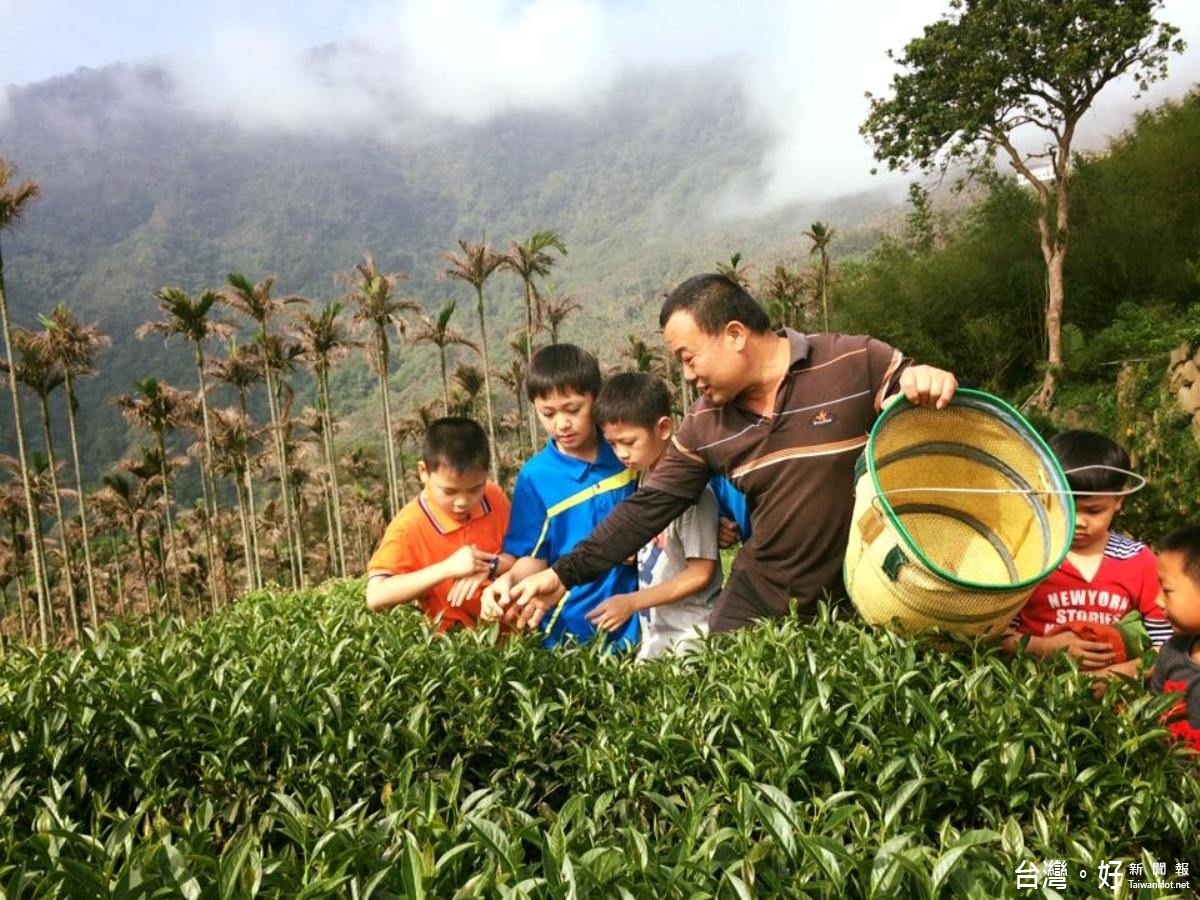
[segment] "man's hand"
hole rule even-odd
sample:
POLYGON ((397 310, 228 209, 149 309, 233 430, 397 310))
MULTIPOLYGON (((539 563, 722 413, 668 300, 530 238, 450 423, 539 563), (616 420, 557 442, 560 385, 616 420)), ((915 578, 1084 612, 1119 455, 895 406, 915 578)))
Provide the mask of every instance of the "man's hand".
POLYGON ((498 597, 499 604, 506 609, 505 618, 519 629, 536 628, 545 612, 553 608, 565 593, 565 588, 553 569, 546 568, 525 578, 498 597))
POLYGON ((479 574, 485 575, 489 572, 495 558, 496 554, 479 550, 473 545, 468 545, 460 548, 443 561, 443 570, 446 577, 457 579, 479 574))
POLYGON ((906 368, 901 374, 899 384, 900 390, 909 401, 916 405, 941 409, 948 405, 958 386, 957 379, 952 373, 926 365, 917 365, 906 368))
POLYGON ((599 629, 610 633, 615 631, 626 623, 637 611, 634 594, 623 594, 614 596, 598 605, 586 615, 587 620, 599 629))
POLYGON ((558 576, 551 567, 524 578, 508 592, 507 604, 502 600, 502 605, 524 606, 530 603, 551 607, 565 594, 565 588, 558 576))
POLYGON ((728 549, 741 541, 742 537, 737 522, 728 518, 721 517, 718 521, 718 545, 720 549, 728 549))

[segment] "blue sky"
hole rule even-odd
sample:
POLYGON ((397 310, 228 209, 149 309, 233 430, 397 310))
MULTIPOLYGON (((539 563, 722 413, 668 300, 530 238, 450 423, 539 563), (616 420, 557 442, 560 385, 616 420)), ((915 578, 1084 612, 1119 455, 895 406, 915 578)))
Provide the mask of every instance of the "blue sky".
POLYGON ((212 43, 226 29, 234 25, 283 36, 301 46, 313 46, 351 34, 362 17, 370 15, 375 3, 341 3, 325 0, 201 0, 186 3, 179 0, 0 0, 0 85, 28 83, 71 72, 79 66, 98 67, 116 62, 135 61, 173 55, 212 43))
MULTIPOLYGON (((744 87, 749 118, 771 141, 753 188, 736 191, 748 206, 760 209, 816 192, 831 196, 867 186, 872 160, 857 130, 866 113, 865 91, 885 92, 893 67, 886 56, 947 10, 949 0, 744 0, 736 5, 712 0, 355 0, 0 0, 0 122, 4 114, 5 87, 117 62, 159 61, 171 72, 180 104, 200 114, 246 127, 343 134, 406 126, 389 121, 390 103, 399 94, 427 111, 474 123, 511 109, 556 109, 582 115, 624 74, 640 69, 719 65, 744 87), (337 43, 318 72, 305 57, 307 49, 337 43)), ((1200 79, 1200 1, 1168 0, 1162 17, 1181 27, 1190 50, 1171 61, 1171 79, 1140 102, 1141 107, 1181 93, 1200 79)), ((1133 86, 1127 83, 1108 87, 1084 127, 1085 140, 1100 144, 1131 121, 1133 86)))

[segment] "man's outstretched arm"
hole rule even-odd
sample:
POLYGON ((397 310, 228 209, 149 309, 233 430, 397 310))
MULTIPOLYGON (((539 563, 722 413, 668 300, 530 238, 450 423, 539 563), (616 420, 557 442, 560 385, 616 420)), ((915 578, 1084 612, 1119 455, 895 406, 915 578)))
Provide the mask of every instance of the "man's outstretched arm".
POLYGON ((693 498, 650 487, 642 487, 636 493, 619 504, 597 528, 568 554, 560 558, 552 567, 565 587, 569 587, 594 580, 631 557, 694 503, 693 498))
POLYGON ((501 584, 493 586, 498 604, 508 610, 507 617, 519 629, 536 628, 543 614, 554 607, 568 587, 594 580, 617 565, 621 565, 668 525, 693 503, 692 499, 657 489, 643 487, 631 497, 620 503, 594 531, 570 553, 558 560, 554 566, 527 577, 514 585, 501 584))

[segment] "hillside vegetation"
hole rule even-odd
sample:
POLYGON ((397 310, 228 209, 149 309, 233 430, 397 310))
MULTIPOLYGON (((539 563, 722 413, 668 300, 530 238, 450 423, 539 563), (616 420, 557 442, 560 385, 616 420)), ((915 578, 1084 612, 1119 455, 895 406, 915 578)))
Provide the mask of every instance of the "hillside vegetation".
MULTIPOLYGON (((5 230, 5 280, 16 324, 45 329, 16 334, 30 448, 31 502, 42 521, 23 515, 24 497, 15 476, 1 485, 0 585, 8 635, 82 638, 104 615, 172 603, 176 609, 212 609, 272 580, 299 587, 361 571, 389 516, 408 498, 419 436, 429 418, 446 410, 488 420, 487 385, 491 380, 499 461, 497 475, 504 484, 541 439, 522 406, 525 301, 563 314, 532 333, 533 345, 571 339, 594 351, 609 366, 661 373, 689 405, 677 371, 654 333, 659 294, 698 269, 723 268, 744 281, 777 319, 806 330, 866 332, 892 342, 912 357, 954 370, 964 384, 984 387, 1020 405, 1043 379, 1045 276, 1037 246, 1032 197, 1016 181, 993 174, 960 195, 913 193, 909 212, 883 210, 867 197, 825 211, 791 208, 772 217, 715 224, 704 215, 731 174, 753 164, 764 140, 746 126, 734 90, 704 77, 640 75, 616 88, 607 105, 588 116, 515 114, 479 127, 431 123, 421 140, 402 146, 251 134, 162 109, 159 75, 147 70, 86 72, 25 89, 14 97, 12 141, 34 163, 20 175, 44 179, 40 196, 5 230), (94 317, 100 333, 87 338, 94 365, 78 367, 80 483, 75 483, 63 390, 57 390, 69 340, 56 342, 45 314, 59 300, 69 300, 57 337, 83 336, 94 317), (477 353, 481 332, 470 280, 442 278, 450 251, 483 233, 508 262, 492 271, 480 299, 490 338, 490 380, 477 353), (207 413, 198 402, 198 353, 205 355, 207 413), (83 531, 83 501, 92 509, 95 556, 83 531), (134 336, 148 325, 171 341, 134 336), (43 421, 58 446, 52 466, 43 421), (30 556, 46 559, 35 585, 30 556), (875 241, 876 225, 895 224, 875 241)), ((1150 542, 1193 517, 1200 468, 1188 415, 1179 414, 1163 380, 1168 354, 1178 344, 1200 342, 1200 94, 1145 114, 1107 153, 1077 160, 1058 407, 1037 421, 1044 431, 1090 426, 1118 437, 1150 480, 1119 526, 1150 542)), ((0 452, 13 452, 11 430, 0 433, 0 452)))
MULTIPOLYGON (((245 131, 224 122, 197 119, 171 105, 161 71, 114 67, 85 71, 14 91, 0 151, 42 186, 43 197, 6 241, 6 274, 16 322, 30 327, 55 303, 65 302, 85 321, 96 320, 116 341, 104 360, 106 386, 82 385, 85 462, 93 480, 130 446, 124 426, 104 400, 150 373, 174 384, 190 381, 189 365, 158 341, 136 342, 132 332, 155 311, 154 291, 173 284, 190 293, 222 285, 228 272, 244 272, 253 280, 277 275, 280 294, 297 292, 322 303, 343 294, 333 278, 371 253, 383 270, 409 273, 402 290, 433 312, 455 296, 465 305, 470 293, 435 277, 457 239, 486 240, 501 248, 546 227, 560 232, 571 254, 552 276, 555 290, 574 295, 582 308, 568 327, 569 337, 595 345, 650 328, 662 290, 737 250, 806 254, 799 232, 829 209, 789 207, 779 214, 741 222, 714 222, 711 208, 731 177, 756 168, 766 137, 748 122, 738 89, 715 75, 637 73, 618 85, 604 101, 579 113, 513 113, 483 125, 463 126, 413 115, 406 140, 396 142, 245 131)), ((838 223, 864 248, 878 239, 872 220, 890 203, 885 196, 841 201, 838 223)), ((490 283, 487 306, 501 338, 523 322, 521 282, 510 278, 490 283)), ((431 359, 427 349, 399 354, 393 386, 407 405, 433 398, 419 376, 431 359)), ((340 378, 339 400, 348 409, 362 409, 372 383, 360 358, 340 378)))

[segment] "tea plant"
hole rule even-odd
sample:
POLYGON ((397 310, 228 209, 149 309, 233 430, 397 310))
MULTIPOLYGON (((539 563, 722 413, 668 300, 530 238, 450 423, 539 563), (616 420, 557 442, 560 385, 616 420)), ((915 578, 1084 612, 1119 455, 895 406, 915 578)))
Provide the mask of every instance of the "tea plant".
POLYGON ((784 621, 716 639, 695 656, 640 665, 588 648, 558 654, 489 631, 436 638, 418 614, 372 615, 364 612, 360 582, 293 594, 258 593, 219 617, 173 633, 127 635, 115 624, 81 650, 14 651, 0 669, 0 889, 9 896, 548 896, 1003 896, 1015 894, 1018 864, 1064 859, 1072 872, 1103 861, 1195 861, 1200 812, 1200 777, 1184 751, 1167 743, 1158 718, 1172 702, 1127 685, 1098 701, 1067 661, 1052 668, 962 642, 909 641, 826 615, 811 627, 784 621))

